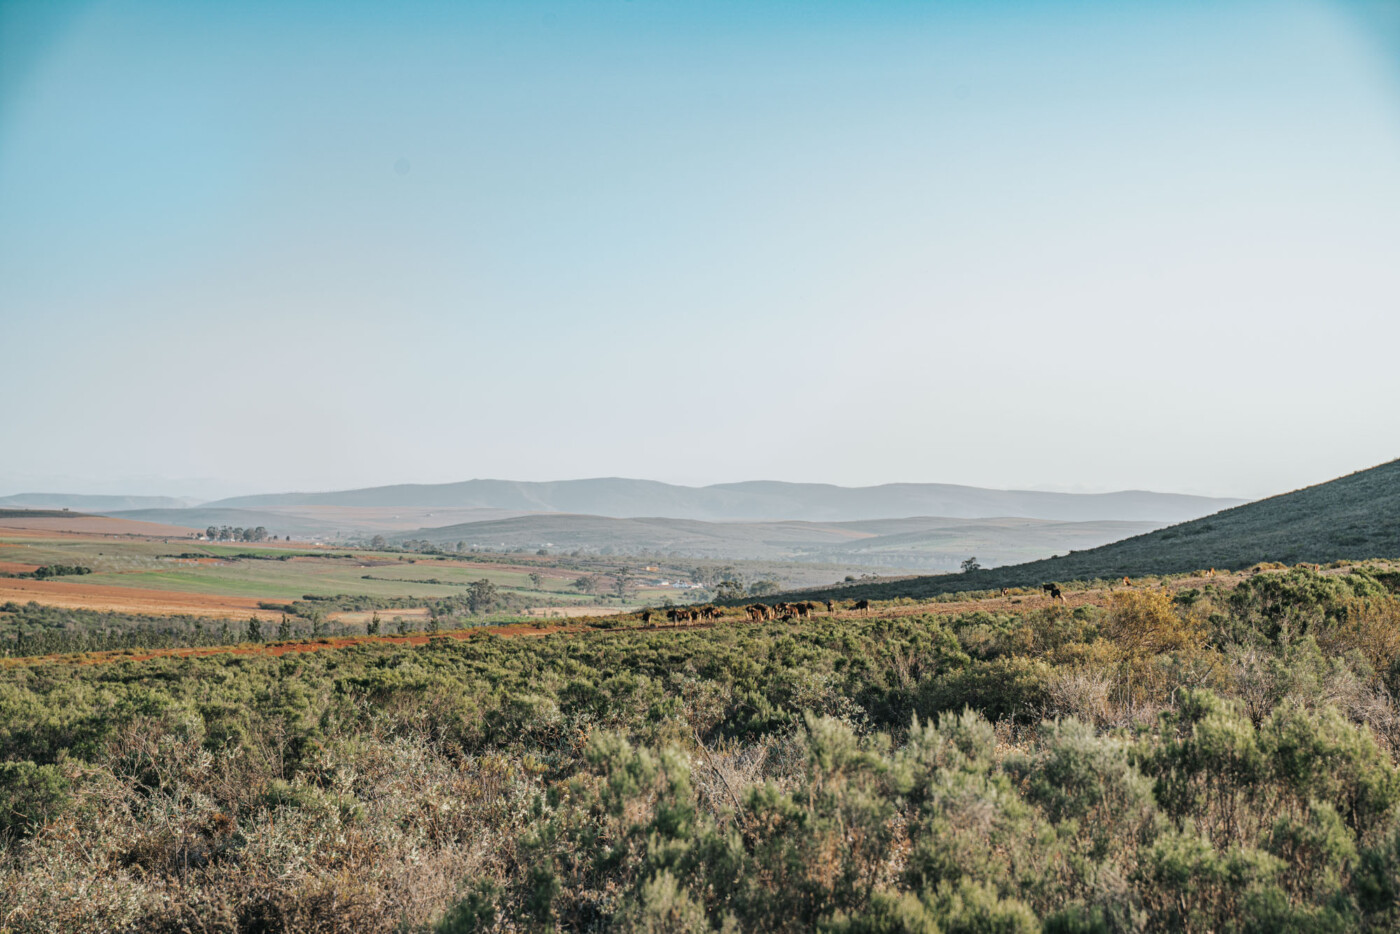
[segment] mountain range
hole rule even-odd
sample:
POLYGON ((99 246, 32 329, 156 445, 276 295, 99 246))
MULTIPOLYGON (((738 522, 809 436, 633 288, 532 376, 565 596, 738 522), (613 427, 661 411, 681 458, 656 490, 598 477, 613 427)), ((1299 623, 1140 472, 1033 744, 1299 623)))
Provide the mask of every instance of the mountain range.
POLYGON ((256 509, 270 507, 448 507, 548 513, 565 513, 624 518, 661 517, 709 521, 797 520, 823 522, 934 516, 952 518, 1018 517, 1066 521, 1121 521, 1178 522, 1239 504, 1244 500, 1137 491, 1092 494, 990 489, 937 483, 904 483, 865 487, 771 481, 756 481, 693 487, 626 478, 600 478, 551 482, 478 480, 432 485, 409 484, 320 493, 291 493, 235 497, 204 504, 205 508, 256 509))

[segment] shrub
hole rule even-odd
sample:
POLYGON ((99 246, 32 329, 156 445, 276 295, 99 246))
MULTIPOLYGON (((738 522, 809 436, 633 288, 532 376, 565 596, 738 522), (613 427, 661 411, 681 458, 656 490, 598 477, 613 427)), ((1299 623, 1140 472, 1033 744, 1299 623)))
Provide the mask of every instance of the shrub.
POLYGON ((0 836, 6 835, 23 837, 48 820, 59 815, 68 809, 72 801, 68 782, 55 765, 37 765, 31 761, 0 762, 0 836))

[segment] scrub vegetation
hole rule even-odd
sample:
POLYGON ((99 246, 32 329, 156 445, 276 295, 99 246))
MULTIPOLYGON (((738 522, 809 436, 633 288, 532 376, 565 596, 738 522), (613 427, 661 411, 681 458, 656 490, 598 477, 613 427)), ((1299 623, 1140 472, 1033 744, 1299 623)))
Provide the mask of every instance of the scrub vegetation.
POLYGON ((87 664, 10 660, 0 677, 0 928, 9 931, 746 931, 913 932, 1391 930, 1400 922, 1400 707, 1400 601, 1387 571, 1294 569, 1257 574, 1234 586, 1120 590, 1104 606, 1052 604, 945 616, 906 607, 866 616, 656 632, 624 628, 509 638, 433 639, 421 647, 370 642, 301 655, 229 654, 87 664))

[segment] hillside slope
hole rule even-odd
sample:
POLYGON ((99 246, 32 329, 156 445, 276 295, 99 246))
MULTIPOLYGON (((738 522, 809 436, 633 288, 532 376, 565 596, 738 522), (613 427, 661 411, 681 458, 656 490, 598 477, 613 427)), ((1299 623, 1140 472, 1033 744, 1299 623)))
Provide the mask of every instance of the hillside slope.
POLYGON ((948 574, 859 585, 838 590, 844 597, 882 599, 903 596, 919 597, 966 590, 1037 585, 1042 582, 1184 572, 1208 568, 1239 569, 1263 561, 1294 563, 1400 556, 1400 459, 1321 484, 1244 505, 1092 549, 1063 556, 967 574, 948 574))
POLYGON ((486 548, 539 548, 623 555, 658 554, 727 559, 797 560, 912 569, 951 569, 973 554, 988 565, 1015 562, 1069 548, 1089 547, 1142 532, 1154 524, 1139 522, 1066 522, 1019 518, 974 519, 933 517, 822 523, 796 521, 719 523, 657 517, 619 518, 554 513, 458 524, 396 535, 397 541, 424 540, 450 547, 459 542, 486 548))
POLYGON ((402 485, 323 493, 295 493, 241 497, 210 503, 205 507, 258 509, 276 506, 372 506, 493 508, 521 512, 549 512, 625 518, 666 517, 707 521, 795 520, 824 522, 930 516, 959 518, 1014 517, 1067 521, 1131 521, 1163 523, 1199 517, 1242 502, 1237 500, 1137 491, 1091 494, 996 490, 945 484, 893 484, 857 488, 829 485, 761 481, 700 487, 686 487, 644 480, 605 478, 542 483, 488 480, 432 485, 402 485))
POLYGON ((329 534, 335 530, 332 524, 296 517, 289 517, 265 511, 202 507, 176 509, 140 509, 111 511, 103 514, 116 518, 163 523, 201 531, 208 526, 224 526, 250 528, 262 526, 273 536, 289 535, 304 536, 329 534))

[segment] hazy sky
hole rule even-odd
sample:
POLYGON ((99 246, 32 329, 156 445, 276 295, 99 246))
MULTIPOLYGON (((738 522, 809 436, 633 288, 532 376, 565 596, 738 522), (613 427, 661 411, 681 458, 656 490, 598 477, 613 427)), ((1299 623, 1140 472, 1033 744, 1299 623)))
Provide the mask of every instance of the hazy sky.
POLYGON ((0 494, 31 490, 155 492, 168 477, 175 492, 223 493, 501 477, 533 480, 621 474, 694 484, 756 478, 861 484, 911 480, 1081 490, 1140 488, 1258 497, 1400 457, 1400 5, 1320 2, 962 3, 563 2, 557 3, 0 3, 0 494))

